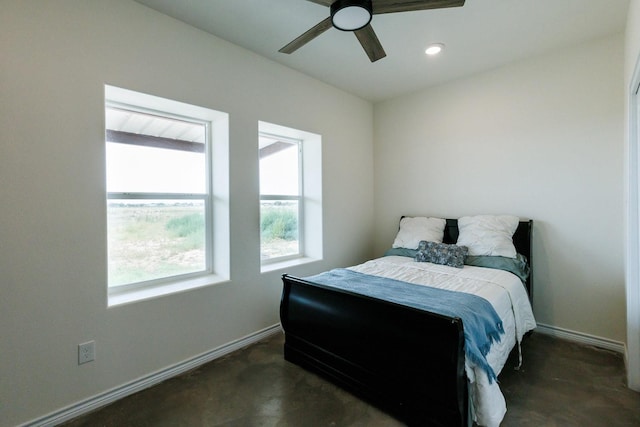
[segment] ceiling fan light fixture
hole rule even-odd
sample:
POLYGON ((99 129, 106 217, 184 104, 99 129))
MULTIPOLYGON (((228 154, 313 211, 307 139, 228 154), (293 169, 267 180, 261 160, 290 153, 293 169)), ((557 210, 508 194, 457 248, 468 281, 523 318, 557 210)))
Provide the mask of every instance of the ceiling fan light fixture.
POLYGON ((372 18, 372 0, 338 0, 331 4, 331 20, 334 27, 343 31, 355 31, 365 27, 369 24, 372 18))

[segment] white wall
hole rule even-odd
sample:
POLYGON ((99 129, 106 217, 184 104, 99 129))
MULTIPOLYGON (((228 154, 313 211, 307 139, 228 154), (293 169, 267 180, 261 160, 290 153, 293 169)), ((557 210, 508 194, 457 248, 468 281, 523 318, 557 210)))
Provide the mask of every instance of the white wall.
MULTIPOLYGON (((625 83, 630 81, 638 61, 640 54, 640 0, 630 0, 625 37, 625 83)), ((625 89, 628 87, 626 84, 625 89)))
POLYGON ((640 268, 638 224, 638 204, 640 195, 638 189, 640 161, 638 157, 638 153, 640 142, 640 129, 634 126, 630 105, 633 101, 633 95, 636 89, 634 77, 634 73, 640 73, 640 0, 631 0, 628 14, 625 43, 625 86, 625 122, 627 131, 625 153, 627 166, 626 187, 628 208, 626 220, 627 224, 626 234, 627 238, 626 280, 627 292, 627 358, 628 384, 632 388, 640 392, 640 285, 638 278, 640 268))
POLYGON ((3 0, 0 16, 0 360, 0 425, 5 426, 26 422, 180 362, 277 323, 282 271, 261 275, 259 265, 257 137, 259 119, 323 135, 324 261, 289 270, 295 274, 312 274, 331 267, 358 263, 371 255, 373 222, 372 107, 369 103, 234 46, 128 0, 92 1, 61 1, 3 0), (106 241, 103 96, 105 83, 230 113, 231 282, 145 302, 106 309, 106 241), (97 361, 77 366, 77 343, 95 339, 97 346, 97 361))
POLYGON ((618 35, 502 67, 473 77, 377 104, 374 109, 375 167, 376 255, 390 247, 400 215, 423 214, 454 218, 465 215, 507 213, 533 219, 534 312, 539 323, 621 342, 625 340, 625 302, 623 252, 623 38, 618 35))

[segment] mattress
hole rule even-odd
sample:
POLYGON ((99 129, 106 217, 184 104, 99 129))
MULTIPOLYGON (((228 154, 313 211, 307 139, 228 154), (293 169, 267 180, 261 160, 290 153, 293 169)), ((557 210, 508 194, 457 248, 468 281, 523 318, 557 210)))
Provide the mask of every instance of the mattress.
MULTIPOLYGON (((525 287, 517 276, 507 271, 465 265, 463 269, 424 262, 415 262, 413 258, 398 256, 386 256, 348 268, 361 273, 389 278, 415 284, 477 295, 489 301, 502 321, 505 332, 500 341, 493 344, 487 356, 487 361, 498 376, 504 366, 512 349, 520 344, 524 335, 536 327, 536 323, 525 287)), ((474 421, 481 426, 498 426, 506 413, 506 402, 497 382, 488 379, 486 372, 466 359, 465 368, 469 384, 470 399, 474 421)))

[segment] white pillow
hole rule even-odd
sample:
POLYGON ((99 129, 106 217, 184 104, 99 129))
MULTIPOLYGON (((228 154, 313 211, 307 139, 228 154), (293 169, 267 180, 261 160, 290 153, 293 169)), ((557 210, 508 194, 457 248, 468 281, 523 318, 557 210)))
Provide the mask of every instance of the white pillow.
POLYGON ((421 217, 403 217, 400 222, 400 228, 392 246, 394 248, 400 248, 417 249, 420 241, 424 240, 439 243, 443 242, 444 230, 446 223, 446 219, 421 217))
POLYGON ((516 250, 512 238, 515 231, 519 223, 519 217, 508 215, 480 215, 463 217, 458 219, 459 236, 456 245, 461 246, 467 246, 469 249, 468 255, 479 255, 500 256, 512 258, 516 258, 516 250))

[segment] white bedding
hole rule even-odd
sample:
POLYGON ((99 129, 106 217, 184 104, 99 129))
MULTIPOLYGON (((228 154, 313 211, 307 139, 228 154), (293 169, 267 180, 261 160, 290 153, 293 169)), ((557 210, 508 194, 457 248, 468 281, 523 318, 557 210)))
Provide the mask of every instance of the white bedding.
MULTIPOLYGON (((525 288, 518 277, 507 271, 465 265, 463 269, 429 263, 416 262, 410 257, 388 256, 369 261, 349 268, 354 271, 443 289, 470 293, 482 297, 490 302, 502 320, 505 332, 500 342, 494 343, 486 358, 496 374, 500 373, 513 347, 520 343, 525 333, 535 328, 536 324, 525 288)), ((466 361, 465 366, 469 384, 470 397, 474 415, 474 421, 480 425, 489 427, 498 426, 506 413, 506 404, 498 384, 494 381, 490 384, 485 372, 466 361)))

